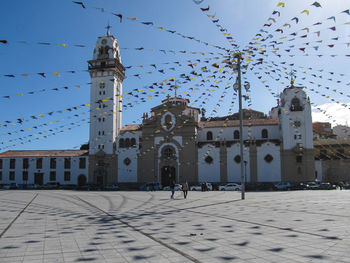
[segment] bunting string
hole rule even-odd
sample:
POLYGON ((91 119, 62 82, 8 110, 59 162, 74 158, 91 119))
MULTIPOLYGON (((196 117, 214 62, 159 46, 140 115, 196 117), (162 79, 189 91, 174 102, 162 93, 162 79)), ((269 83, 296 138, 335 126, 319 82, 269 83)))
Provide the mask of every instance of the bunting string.
POLYGON ((165 32, 182 37, 182 38, 191 40, 214 48, 226 51, 227 49, 220 46, 209 43, 205 41, 202 41, 192 36, 189 36, 176 31, 177 30, 172 30, 164 26, 158 26, 154 24, 156 23, 149 21, 142 21, 135 17, 127 17, 123 14, 109 11, 106 11, 106 9, 102 7, 90 7, 85 3, 78 1, 71 1, 75 4, 79 5, 84 9, 92 8, 93 9, 101 11, 103 13, 107 13, 113 16, 113 17, 117 17, 120 23, 122 23, 124 17, 125 19, 125 16, 127 21, 136 23, 165 32))

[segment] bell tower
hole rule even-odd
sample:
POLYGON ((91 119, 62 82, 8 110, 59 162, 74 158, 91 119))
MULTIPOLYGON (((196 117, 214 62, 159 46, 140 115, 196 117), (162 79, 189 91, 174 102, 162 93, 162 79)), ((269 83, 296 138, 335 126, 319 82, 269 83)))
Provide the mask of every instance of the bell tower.
POLYGON ((280 96, 281 102, 279 110, 279 119, 282 138, 282 181, 291 182, 297 182, 314 181, 314 153, 312 123, 311 108, 310 101, 302 87, 295 87, 292 80, 291 86, 284 89, 280 96))
POLYGON ((88 62, 88 69, 91 77, 90 100, 90 124, 89 147, 89 164, 91 161, 91 170, 89 167, 89 182, 101 184, 112 183, 118 179, 113 179, 110 174, 115 169, 113 164, 109 160, 115 153, 115 142, 121 128, 122 120, 122 84, 125 77, 124 73, 125 69, 122 64, 120 54, 118 41, 109 32, 110 26, 107 26, 107 36, 98 37, 93 54, 93 59, 88 62))

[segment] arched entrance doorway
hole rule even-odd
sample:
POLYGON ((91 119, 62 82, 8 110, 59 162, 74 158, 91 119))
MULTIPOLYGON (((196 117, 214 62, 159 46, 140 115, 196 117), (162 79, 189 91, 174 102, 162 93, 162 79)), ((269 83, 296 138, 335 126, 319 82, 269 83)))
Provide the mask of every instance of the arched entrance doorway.
POLYGON ((161 147, 159 152, 160 158, 159 166, 160 176, 160 182, 163 187, 168 186, 169 186, 171 181, 173 181, 177 182, 178 177, 177 174, 178 172, 176 168, 178 167, 177 160, 178 159, 176 147, 174 144, 166 144, 161 147))
POLYGON ((95 172, 96 184, 102 186, 106 183, 106 182, 107 173, 104 167, 100 167, 96 169, 95 172))
POLYGON ((171 181, 175 181, 176 183, 176 171, 175 167, 171 166, 163 166, 161 170, 161 184, 164 188, 164 186, 169 186, 171 181))
POLYGON ((80 187, 86 185, 87 179, 85 175, 82 174, 78 176, 78 186, 80 187))

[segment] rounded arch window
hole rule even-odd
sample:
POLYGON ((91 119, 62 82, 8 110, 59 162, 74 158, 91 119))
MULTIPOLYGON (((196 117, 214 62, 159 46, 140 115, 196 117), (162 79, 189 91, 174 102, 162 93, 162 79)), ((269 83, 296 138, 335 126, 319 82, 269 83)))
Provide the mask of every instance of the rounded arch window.
POLYGON ((120 148, 124 148, 125 146, 124 139, 120 139, 119 142, 119 146, 120 148))
POLYGON ((240 132, 237 130, 235 130, 234 133, 234 139, 240 139, 240 132))
POLYGON ((240 163, 241 161, 241 156, 240 155, 236 155, 234 158, 234 160, 236 163, 240 163))
POLYGON ((126 166, 129 166, 131 164, 131 160, 129 158, 125 158, 124 161, 123 161, 126 166))
POLYGON ((301 111, 303 110, 299 99, 295 97, 296 98, 293 98, 291 102, 291 106, 290 110, 293 111, 301 111))
POLYGON ((267 154, 264 158, 264 159, 267 163, 271 163, 273 161, 273 157, 269 154, 267 154))
POLYGON ((162 154, 164 157, 170 159, 168 158, 173 158, 175 155, 175 150, 174 152, 173 148, 169 147, 167 147, 163 149, 162 154))
POLYGON ((208 142, 209 140, 213 140, 213 133, 210 131, 208 131, 207 134, 207 138, 208 142))
POLYGON ((205 162, 209 164, 213 163, 213 158, 210 156, 208 156, 205 158, 205 162))
POLYGON ((131 138, 131 142, 130 140, 131 144, 131 147, 136 147, 136 139, 135 138, 131 138))
POLYGON ((102 80, 100 83, 100 88, 103 89, 105 88, 105 84, 102 80))
POLYGON ((263 129, 262 132, 262 138, 268 138, 268 130, 267 129, 263 129))
POLYGON ((126 148, 130 147, 130 139, 128 138, 126 139, 125 140, 125 146, 126 148))

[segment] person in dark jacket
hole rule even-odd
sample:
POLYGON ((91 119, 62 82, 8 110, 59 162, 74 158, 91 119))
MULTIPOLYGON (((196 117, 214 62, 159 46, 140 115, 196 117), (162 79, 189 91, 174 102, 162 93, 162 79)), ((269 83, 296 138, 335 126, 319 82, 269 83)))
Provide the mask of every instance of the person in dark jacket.
POLYGON ((170 182, 170 189, 172 194, 171 195, 171 199, 174 199, 175 187, 175 182, 176 181, 172 180, 170 182))
POLYGON ((184 194, 184 197, 186 200, 188 192, 189 188, 188 183, 186 180, 185 183, 182 184, 182 190, 184 194))

